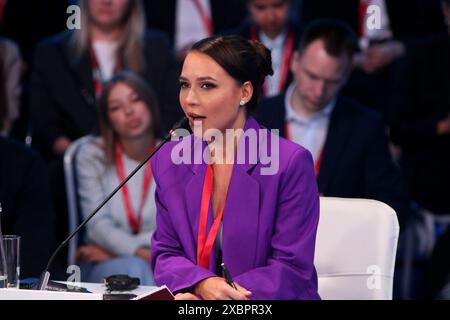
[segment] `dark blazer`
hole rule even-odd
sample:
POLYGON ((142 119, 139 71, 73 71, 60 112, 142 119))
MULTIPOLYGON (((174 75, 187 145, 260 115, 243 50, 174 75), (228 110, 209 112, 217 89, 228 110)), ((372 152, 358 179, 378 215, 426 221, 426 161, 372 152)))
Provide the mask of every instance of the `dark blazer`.
MULTIPOLYGON (((320 193, 326 196, 340 197, 367 198, 383 201, 393 207, 397 212, 401 224, 405 215, 409 215, 409 207, 407 194, 399 172, 392 160, 389 151, 383 122, 377 113, 345 97, 339 96, 331 116, 327 135, 324 147, 321 165, 317 180, 320 193)), ((262 101, 257 111, 257 117, 261 123, 270 129, 280 129, 280 136, 285 136, 284 124, 285 120, 285 107, 284 102, 285 94, 262 101)))
POLYGON ((1 215, 2 230, 3 234, 12 234, 21 236, 21 250, 20 254, 21 278, 38 277, 44 269, 49 258, 56 245, 55 214, 51 204, 49 184, 45 164, 38 154, 15 142, 0 137, 0 200, 3 211, 1 215))
MULTIPOLYGON (((79 59, 75 59, 73 51, 69 43, 71 32, 66 32, 44 40, 38 45, 35 55, 35 63, 32 77, 31 112, 34 129, 34 141, 47 152, 51 152, 51 146, 57 137, 64 135, 73 140, 92 132, 97 125, 97 108, 95 104, 94 84, 93 80, 91 59, 87 50, 79 59)), ((159 31, 148 31, 145 38, 144 57, 146 65, 144 70, 141 74, 155 90, 159 101, 163 125, 166 130, 176 122, 182 113, 178 100, 177 81, 179 71, 168 45, 167 39, 159 31)))
MULTIPOLYGON (((247 15, 247 6, 245 0, 229 0, 225 1, 217 0, 210 0, 213 26, 215 34, 220 34, 229 29, 235 28, 240 25, 247 15)), ((176 0, 167 0, 163 1, 159 0, 148 0, 144 2, 147 19, 147 25, 150 27, 159 29, 166 32, 173 46, 176 26, 176 0)))
POLYGON ((423 46, 409 53, 399 66, 398 78, 394 82, 394 90, 396 94, 392 96, 391 133, 391 139, 403 149, 402 166, 407 176, 412 194, 419 204, 437 213, 450 214, 450 193, 448 185, 450 178, 450 134, 438 136, 436 130, 438 121, 447 118, 450 113, 450 38, 447 32, 431 37, 423 42, 423 46))

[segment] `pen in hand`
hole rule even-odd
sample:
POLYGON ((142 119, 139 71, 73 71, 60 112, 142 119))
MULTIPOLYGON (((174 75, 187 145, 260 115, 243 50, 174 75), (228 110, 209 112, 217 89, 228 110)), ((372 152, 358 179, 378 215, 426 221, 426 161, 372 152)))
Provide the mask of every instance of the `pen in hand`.
POLYGON ((221 264, 221 265, 223 272, 223 276, 228 284, 236 290, 238 290, 237 289, 229 272, 224 263, 221 264))

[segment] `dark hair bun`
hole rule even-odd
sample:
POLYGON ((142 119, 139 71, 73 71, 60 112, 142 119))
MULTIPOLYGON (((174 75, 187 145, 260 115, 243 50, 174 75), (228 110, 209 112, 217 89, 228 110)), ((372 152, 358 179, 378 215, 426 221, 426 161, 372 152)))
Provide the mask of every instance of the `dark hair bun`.
POLYGON ((258 67, 263 78, 268 75, 273 75, 273 72, 271 54, 270 50, 263 45, 262 43, 256 40, 249 40, 250 43, 254 50, 256 54, 258 67))

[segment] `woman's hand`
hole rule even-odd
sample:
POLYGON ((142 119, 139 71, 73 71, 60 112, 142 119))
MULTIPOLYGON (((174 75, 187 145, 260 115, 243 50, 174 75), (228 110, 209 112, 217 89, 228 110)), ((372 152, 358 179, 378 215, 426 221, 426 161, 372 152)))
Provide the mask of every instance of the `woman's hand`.
POLYGON ((87 245, 79 248, 77 252, 76 257, 77 261, 85 262, 90 263, 96 262, 100 262, 113 258, 113 254, 98 246, 94 245, 87 245))
POLYGON ((189 293, 179 293, 175 295, 175 300, 199 300, 199 298, 195 295, 191 293, 187 292, 189 293))
POLYGON ((196 285, 194 290, 195 294, 200 296, 206 300, 248 300, 252 293, 239 285, 235 283, 237 290, 230 286, 223 278, 219 277, 211 277, 201 281, 196 285))

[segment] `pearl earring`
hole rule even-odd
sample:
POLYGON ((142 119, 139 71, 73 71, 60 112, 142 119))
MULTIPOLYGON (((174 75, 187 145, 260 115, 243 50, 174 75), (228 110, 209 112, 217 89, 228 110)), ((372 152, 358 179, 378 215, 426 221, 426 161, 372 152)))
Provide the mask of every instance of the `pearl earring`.
POLYGON ((241 107, 245 105, 245 101, 243 99, 242 101, 241 99, 240 104, 241 107))

